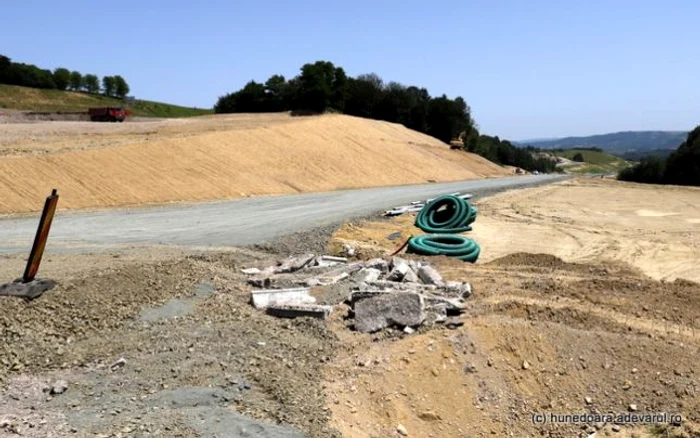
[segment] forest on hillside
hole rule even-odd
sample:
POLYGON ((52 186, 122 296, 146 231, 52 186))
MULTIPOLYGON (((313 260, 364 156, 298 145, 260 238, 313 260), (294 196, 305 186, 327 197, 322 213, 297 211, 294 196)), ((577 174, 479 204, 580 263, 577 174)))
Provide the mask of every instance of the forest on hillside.
POLYGON ((685 141, 673 152, 667 157, 650 156, 641 159, 639 163, 632 167, 621 171, 618 176, 619 180, 648 183, 700 186, 700 125, 689 133, 685 141))
POLYGON ((9 57, 0 54, 0 84, 16 85, 35 88, 78 91, 82 91, 93 94, 101 93, 110 97, 124 98, 130 91, 129 85, 121 75, 105 76, 101 79, 95 74, 83 74, 75 70, 71 71, 60 66, 54 70, 42 69, 33 64, 29 64, 13 62, 9 57))
POLYGON ((529 150, 517 148, 509 142, 481 134, 465 99, 460 96, 449 98, 444 94, 432 97, 425 87, 407 86, 394 81, 386 82, 374 73, 349 77, 342 68, 328 61, 303 64, 298 75, 290 79, 278 74, 273 75, 264 82, 250 81, 240 89, 220 97, 214 106, 216 113, 243 113, 291 111, 296 114, 316 114, 332 112, 402 124, 408 128, 430 135, 446 143, 453 141, 461 142, 463 149, 483 156, 497 163, 519 167, 532 171, 550 172, 554 170, 554 161, 536 157, 529 150))

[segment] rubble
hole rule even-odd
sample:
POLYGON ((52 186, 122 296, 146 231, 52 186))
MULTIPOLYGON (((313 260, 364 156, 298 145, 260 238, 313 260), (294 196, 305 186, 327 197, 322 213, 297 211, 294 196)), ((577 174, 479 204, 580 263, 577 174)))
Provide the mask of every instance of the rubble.
POLYGON ((363 262, 347 263, 346 257, 306 255, 288 258, 280 262, 277 267, 262 269, 248 268, 241 271, 246 275, 263 274, 247 280, 250 285, 264 289, 251 291, 251 301, 256 308, 266 310, 268 314, 280 317, 292 317, 307 316, 327 319, 334 307, 318 305, 315 298, 309 294, 310 287, 325 287, 344 281, 348 282, 339 290, 345 290, 346 301, 352 309, 351 315, 354 319, 354 326, 358 331, 370 333, 389 327, 394 327, 411 334, 420 325, 444 324, 446 328, 454 329, 464 324, 454 316, 463 313, 466 307, 465 300, 472 295, 471 285, 465 282, 445 281, 436 269, 426 262, 393 257, 389 259, 376 258, 363 262), (274 288, 273 284, 288 286, 301 284, 306 287, 274 288), (305 278, 299 278, 299 272, 312 274, 305 278), (326 269, 333 265, 343 265, 333 269, 326 269), (283 274, 297 273, 292 277, 283 274), (280 275, 278 282, 274 275, 280 275))
POLYGON ((443 286, 443 280, 440 274, 432 267, 428 265, 424 265, 419 268, 417 274, 420 279, 423 283, 428 284, 439 286, 443 286))
POLYGON ((274 304, 276 305, 271 305, 266 308, 267 313, 273 316, 289 318, 302 317, 313 317, 321 319, 327 318, 331 313, 333 309, 333 306, 312 304, 274 304))
POLYGON ((419 326, 426 318, 423 296, 419 294, 409 293, 401 293, 397 294, 387 293, 359 301, 355 304, 354 315, 355 328, 360 332, 371 333, 393 325, 404 327, 407 326, 419 326))
POLYGON ((355 277, 356 280, 361 283, 368 283, 376 281, 381 277, 382 271, 378 269, 374 268, 363 268, 358 271, 355 277))
POLYGON ((269 289, 254 291, 251 294, 252 303, 256 309, 263 309, 273 305, 312 304, 316 302, 315 298, 309 295, 309 288, 291 288, 289 289, 269 289))
POLYGON ((392 257, 391 270, 387 276, 387 280, 392 281, 402 281, 405 275, 411 270, 410 266, 407 261, 401 258, 397 257, 392 257))

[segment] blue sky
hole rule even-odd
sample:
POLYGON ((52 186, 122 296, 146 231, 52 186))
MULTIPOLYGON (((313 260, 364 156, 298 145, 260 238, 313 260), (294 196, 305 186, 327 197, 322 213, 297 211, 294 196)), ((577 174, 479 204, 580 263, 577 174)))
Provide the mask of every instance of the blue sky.
POLYGON ((0 16, 0 52, 16 61, 52 68, 60 66, 101 75, 121 74, 127 79, 135 96, 190 106, 211 107, 218 96, 241 87, 252 78, 261 81, 276 73, 294 77, 302 63, 325 59, 343 67, 350 76, 374 71, 386 80, 427 87, 432 95, 464 96, 483 132, 514 140, 603 133, 626 130, 688 130, 700 123, 700 38, 700 2, 695 0, 646 1, 610 0, 415 1, 411 0, 301 1, 241 1, 121 0, 117 2, 21 0, 4 2, 0 16))

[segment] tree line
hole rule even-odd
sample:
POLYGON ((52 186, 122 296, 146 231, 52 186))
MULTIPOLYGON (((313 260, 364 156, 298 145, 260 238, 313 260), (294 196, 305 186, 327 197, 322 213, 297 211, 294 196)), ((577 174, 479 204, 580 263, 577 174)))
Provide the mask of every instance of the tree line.
POLYGON ((556 160, 540 155, 540 150, 531 146, 523 147, 517 147, 507 140, 500 140, 498 136, 479 135, 477 130, 477 132, 467 134, 463 139, 467 151, 475 153, 491 161, 499 164, 512 166, 521 168, 528 171, 536 171, 544 173, 550 173, 556 171, 556 160))
POLYGON ((128 84, 122 76, 106 76, 101 79, 95 74, 83 74, 60 67, 54 70, 42 69, 32 64, 16 63, 6 56, 0 55, 0 83, 30 87, 35 88, 80 91, 95 94, 101 93, 109 97, 123 98, 128 95, 130 89, 128 84))
POLYGON ((349 77, 342 68, 327 61, 303 64, 298 75, 290 79, 278 74, 273 75, 264 82, 250 81, 239 90, 220 97, 214 106, 215 113, 246 113, 291 111, 297 114, 313 114, 332 112, 402 124, 408 128, 430 135, 446 143, 461 137, 465 149, 502 164, 518 166, 528 170, 551 171, 555 166, 532 155, 530 151, 520 150, 508 142, 502 142, 496 138, 480 135, 469 106, 462 97, 448 98, 445 94, 435 97, 430 95, 426 88, 404 85, 394 81, 386 82, 376 74, 372 73, 349 77))
POLYGON ((661 184, 668 184, 700 186, 700 125, 689 133, 686 140, 673 152, 667 158, 652 156, 642 158, 639 163, 629 168, 623 169, 618 175, 618 179, 626 181, 661 184))
POLYGON ((218 113, 290 111, 303 114, 310 113, 337 112, 349 115, 400 123, 411 129, 433 136, 447 143, 473 124, 469 107, 462 97, 451 99, 446 96, 432 97, 425 88, 403 85, 396 82, 385 83, 377 74, 366 74, 350 78, 343 69, 326 60, 302 65, 299 75, 288 80, 283 75, 272 75, 265 83, 250 81, 241 89, 220 97, 213 108, 218 113))

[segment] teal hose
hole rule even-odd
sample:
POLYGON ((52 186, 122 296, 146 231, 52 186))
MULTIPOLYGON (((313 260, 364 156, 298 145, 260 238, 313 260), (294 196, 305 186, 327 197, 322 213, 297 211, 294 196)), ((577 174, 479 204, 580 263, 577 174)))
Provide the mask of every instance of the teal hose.
POLYGON ((480 252, 480 248, 478 244, 469 238, 459 235, 453 234, 432 234, 428 235, 422 235, 409 239, 407 252, 423 255, 443 255, 453 257, 465 261, 474 263, 478 259, 480 252))
POLYGON ((461 233, 472 229, 470 225, 476 220, 477 209, 471 206, 467 200, 452 195, 445 195, 437 198, 426 205, 419 213, 416 219, 415 225, 426 233, 461 233))

